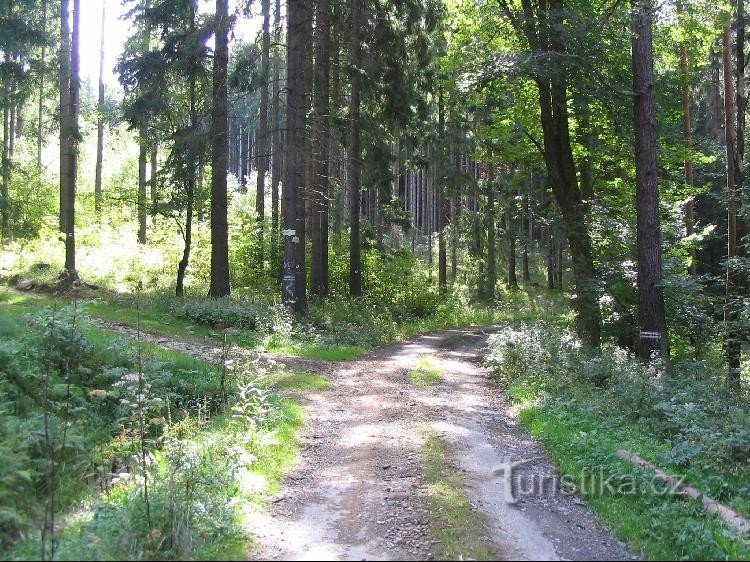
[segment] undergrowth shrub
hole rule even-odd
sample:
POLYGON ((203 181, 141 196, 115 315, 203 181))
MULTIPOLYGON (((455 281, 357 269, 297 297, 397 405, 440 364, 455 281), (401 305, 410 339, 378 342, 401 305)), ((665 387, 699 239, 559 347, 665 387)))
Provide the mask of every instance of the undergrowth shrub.
POLYGON ((586 349, 573 334, 541 323, 506 329, 490 338, 486 361, 492 368, 496 377, 523 408, 548 412, 563 423, 573 423, 577 416, 593 416, 599 425, 627 435, 643 435, 651 443, 653 462, 694 479, 709 495, 729 503, 746 514, 750 515, 750 487, 747 482, 746 468, 750 459, 750 411, 744 398, 729 393, 711 377, 709 366, 699 360, 676 363, 669 372, 660 364, 646 364, 622 349, 607 345, 599 352, 586 349))
POLYGON ((227 298, 217 299, 193 299, 180 302, 175 302, 172 306, 172 312, 177 316, 185 318, 197 323, 212 326, 220 325, 227 328, 240 328, 248 330, 269 331, 274 324, 275 316, 273 308, 265 304, 247 302, 241 299, 227 298))

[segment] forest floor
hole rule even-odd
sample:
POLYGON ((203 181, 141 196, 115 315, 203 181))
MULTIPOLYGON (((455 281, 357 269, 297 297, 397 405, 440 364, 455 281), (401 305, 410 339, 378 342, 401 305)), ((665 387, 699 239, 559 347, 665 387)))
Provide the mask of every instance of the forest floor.
MULTIPOLYGON (((388 345, 357 361, 331 362, 292 358, 277 359, 296 371, 327 376, 329 389, 303 399, 307 414, 299 458, 286 477, 279 493, 272 498, 269 512, 258 508, 247 514, 247 528, 258 540, 249 557, 263 559, 507 559, 631 559, 638 558, 609 534, 579 498, 553 486, 534 493, 528 490, 506 490, 509 481, 496 470, 507 462, 528 461, 511 470, 516 487, 554 481, 555 469, 540 444, 518 425, 508 400, 480 363, 489 331, 480 329, 464 329, 424 335, 405 342, 388 345), (510 494, 518 500, 509 504, 510 494)), ((145 341, 215 362, 223 352, 219 347, 144 334, 145 341)), ((131 327, 103 322, 101 326, 133 336, 131 327)), ((258 356, 238 348, 231 355, 258 356)))

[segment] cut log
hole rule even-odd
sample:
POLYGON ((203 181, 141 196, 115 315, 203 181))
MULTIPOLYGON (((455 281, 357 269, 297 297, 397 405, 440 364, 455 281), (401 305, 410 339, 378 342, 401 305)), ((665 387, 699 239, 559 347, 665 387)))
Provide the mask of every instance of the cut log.
POLYGON ((644 459, 621 448, 616 454, 619 458, 641 468, 653 471, 657 480, 666 484, 673 486, 673 490, 681 495, 701 501, 705 509, 721 519, 734 530, 739 533, 747 533, 750 529, 750 522, 728 506, 723 505, 696 488, 683 483, 682 479, 668 474, 644 459))

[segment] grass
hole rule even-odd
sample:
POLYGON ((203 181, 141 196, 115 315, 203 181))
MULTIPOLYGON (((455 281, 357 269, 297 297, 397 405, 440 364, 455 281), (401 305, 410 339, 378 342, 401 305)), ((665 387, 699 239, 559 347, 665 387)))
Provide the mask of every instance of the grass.
MULTIPOLYGON (((750 558, 750 543, 733 535, 722 522, 706 512, 699 503, 651 493, 651 475, 615 458, 616 449, 625 448, 647 458, 653 457, 662 449, 652 437, 634 427, 606 427, 581 407, 554 408, 525 401, 518 404, 520 421, 532 434, 543 443, 563 474, 573 476, 600 466, 606 478, 613 475, 615 483, 629 475, 641 483, 638 494, 584 494, 585 501, 610 527, 619 538, 628 542, 635 550, 643 552, 649 559, 664 560, 697 559, 717 559, 741 560, 750 558)), ((511 396, 519 397, 516 390, 511 396)))
POLYGON ((409 379, 414 385, 423 387, 428 386, 435 386, 440 384, 443 380, 444 374, 441 368, 435 364, 434 358, 428 356, 419 359, 415 367, 408 374, 409 379))
MULTIPOLYGON (((262 507, 267 499, 278 490, 285 469, 298 454, 298 431, 304 424, 303 411, 294 396, 325 390, 329 383, 324 377, 310 373, 280 373, 274 375, 274 392, 270 394, 271 414, 256 431, 249 431, 227 412, 216 412, 208 422, 200 420, 190 406, 183 413, 173 409, 174 423, 167 427, 162 447, 153 450, 158 463, 152 467, 152 510, 156 523, 153 531, 144 528, 143 503, 137 488, 129 483, 116 484, 106 494, 98 493, 88 484, 69 488, 58 517, 60 546, 58 553, 60 559, 82 559, 165 558, 244 559, 253 542, 243 531, 244 512, 237 500, 262 507), (174 466, 185 466, 181 460, 170 460, 169 444, 196 453, 195 482, 184 489, 195 489, 195 495, 181 500, 178 527, 195 536, 186 542, 165 547, 164 525, 170 528, 167 506, 171 505, 175 479, 187 478, 191 471, 182 467, 173 477, 174 466), (252 463, 244 470, 234 470, 233 450, 239 443, 252 457, 252 463), (242 489, 249 482, 256 485, 242 489)), ((184 397, 184 402, 218 394, 219 374, 217 366, 182 353, 143 343, 141 347, 148 376, 158 394, 165 392, 184 397)), ((46 307, 61 308, 66 301, 0 290, 0 338, 21 343, 28 331, 27 315, 34 315, 46 307)), ((92 368, 123 365, 126 369, 136 344, 132 338, 113 334, 90 324, 81 315, 79 326, 93 350, 92 368)), ((0 559, 36 559, 41 551, 37 532, 29 539, 18 542, 1 555, 0 559)), ((87 444, 93 457, 113 437, 103 430, 98 435, 90 435, 87 444)))
POLYGON ((329 381, 324 377, 320 375, 312 373, 285 373, 278 378, 274 383, 275 388, 281 390, 287 390, 299 392, 319 392, 327 390, 330 385, 329 381))
POLYGON ((431 508, 430 533, 437 544, 433 551, 437 559, 462 560, 497 560, 497 552, 484 540, 486 524, 483 516, 472 508, 469 501, 465 496, 463 483, 460 477, 450 465, 446 455, 446 447, 439 437, 433 434, 428 436, 421 449, 421 455, 428 483, 431 508))
POLYGON ((368 353, 369 349, 359 346, 341 344, 324 344, 284 340, 278 343, 273 343, 265 347, 268 351, 281 356, 298 357, 314 360, 327 361, 347 361, 357 359, 368 353))

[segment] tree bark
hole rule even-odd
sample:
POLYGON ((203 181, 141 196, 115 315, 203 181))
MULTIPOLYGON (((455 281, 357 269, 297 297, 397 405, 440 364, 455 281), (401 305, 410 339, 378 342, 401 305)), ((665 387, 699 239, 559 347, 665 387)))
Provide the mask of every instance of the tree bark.
POLYGON ((67 200, 66 194, 70 175, 67 168, 70 162, 68 155, 70 151, 71 137, 72 133, 69 114, 70 108, 71 64, 71 44, 69 14, 69 0, 61 0, 60 7, 60 21, 61 45, 59 55, 59 83, 60 105, 60 202, 59 223, 60 231, 65 234, 65 207, 67 200))
POLYGON ((360 228, 360 201, 361 149, 360 112, 361 80, 360 71, 362 59, 360 38, 362 31, 363 7, 360 0, 350 0, 351 12, 351 44, 350 51, 352 75, 351 80, 349 139, 349 171, 350 193, 350 222, 351 226, 350 245, 350 264, 349 287, 351 296, 362 296, 362 274, 360 228))
MULTIPOLYGON (((46 41, 43 41, 41 48, 39 78, 39 91, 38 112, 37 135, 37 169, 41 171, 42 165, 42 151, 44 131, 44 89, 46 70, 46 41)), ((42 0, 42 33, 46 38, 47 32, 47 0, 42 0)))
POLYGON ((260 92, 259 123, 257 131, 256 174, 257 181, 256 188, 256 214, 259 225, 260 243, 259 263, 262 264, 263 256, 262 252, 263 238, 263 223, 265 219, 265 180, 268 167, 267 141, 268 131, 268 84, 270 73, 269 53, 270 49, 270 0, 261 0, 263 19, 261 62, 262 82, 260 92))
MULTIPOLYGON (((590 347, 600 347, 601 316, 592 246, 586 218, 586 208, 578 182, 570 137, 566 70, 562 68, 550 73, 537 73, 533 75, 539 91, 544 159, 551 185, 562 215, 570 248, 576 296, 574 302, 577 318, 577 332, 590 347)), ((564 0, 549 0, 547 10, 535 12, 530 2, 523 2, 523 14, 516 14, 512 19, 519 32, 525 35, 533 51, 554 58, 555 64, 562 64, 562 56, 566 50, 563 40, 564 20, 564 0)), ((506 1, 500 0, 501 5, 506 13, 512 14, 506 1)))
POLYGON ((512 216, 511 207, 509 206, 505 212, 505 217, 504 226, 508 242, 508 257, 507 261, 508 267, 507 284, 509 289, 513 290, 518 289, 518 285, 516 269, 517 269, 516 244, 516 236, 512 224, 512 216))
MULTIPOLYGON (((176 284, 176 297, 184 297, 184 280, 189 262, 192 244, 192 226, 195 203, 196 179, 198 172, 202 167, 202 158, 196 149, 195 136, 198 131, 197 90, 197 77, 194 70, 189 77, 189 101, 190 129, 191 141, 189 146, 191 169, 185 183, 187 201, 186 206, 185 228, 183 232, 184 244, 182 258, 178 264, 178 270, 176 284)), ((195 32, 196 10, 196 4, 190 3, 191 17, 189 30, 191 34, 195 32)))
POLYGON ((216 0, 216 24, 213 69, 213 97, 211 127, 212 152, 211 157, 211 214, 210 218, 211 238, 211 267, 209 296, 217 299, 230 295, 230 280, 228 238, 228 204, 227 185, 228 163, 228 109, 227 88, 229 19, 228 12, 228 0, 216 0))
POLYGON ((150 173, 149 177, 150 185, 150 195, 153 212, 155 215, 158 202, 158 184, 157 180, 158 168, 158 145, 155 139, 152 139, 152 145, 150 159, 150 173))
POLYGON ((486 288, 486 295, 490 300, 494 300, 497 280, 496 257, 496 236, 495 201, 495 169, 493 164, 489 164, 488 178, 487 183, 487 202, 485 220, 485 229, 487 233, 487 237, 486 288))
MULTIPOLYGON (((683 137, 687 154, 684 164, 684 181, 690 195, 683 207, 686 236, 689 237, 694 234, 694 200, 692 193, 694 183, 693 174, 692 149, 693 142, 692 137, 692 121, 691 116, 689 64, 687 44, 683 39, 680 50, 681 91, 683 114, 683 137)), ((691 245, 689 252, 688 274, 696 275, 697 267, 695 248, 691 245)), ((682 18, 682 2, 678 0, 677 5, 678 18, 682 18)))
MULTIPOLYGON (((67 128, 66 135, 66 151, 65 155, 66 165, 64 170, 66 175, 65 189, 64 222, 65 246, 65 272, 68 283, 78 279, 76 264, 75 227, 75 209, 77 166, 77 147, 79 135, 78 125, 80 78, 79 74, 80 14, 80 0, 73 0, 73 25, 71 45, 70 74, 68 104, 68 109, 66 113, 67 128)), ((66 4, 67 0, 63 0, 66 4)))
MULTIPOLYGON (((279 224, 279 187, 281 179, 282 165, 281 121, 280 102, 280 55, 276 46, 273 61, 273 76, 272 115, 273 120, 271 187, 271 210, 272 230, 276 234, 279 224)), ((282 41, 281 26, 281 13, 280 0, 276 0, 274 15, 274 39, 277 44, 282 41)))
POLYGON ((95 184, 94 188, 95 198, 95 211, 98 216, 101 212, 102 194, 102 176, 103 154, 104 128, 104 111, 105 93, 103 72, 104 70, 104 40, 106 20, 106 2, 102 2, 101 21, 100 55, 99 66, 98 99, 97 134, 97 145, 95 171, 95 184))
MULTIPOLYGON (((147 201, 148 197, 146 184, 147 178, 148 138, 148 122, 144 116, 139 125, 138 136, 139 149, 138 166, 138 184, 137 205, 138 227, 138 243, 143 245, 147 243, 147 201)), ((146 20, 143 38, 143 49, 150 50, 151 28, 150 20, 146 20)), ((150 9, 151 5, 151 0, 144 0, 144 13, 150 9)))
POLYGON ((311 293, 322 298, 328 294, 328 245, 329 187, 328 168, 329 164, 330 76, 330 50, 331 22, 330 5, 328 0, 317 0, 315 13, 316 29, 314 73, 313 141, 312 203, 312 213, 311 217, 312 231, 311 293))
POLYGON ((304 176, 304 163, 298 156, 303 153, 304 147, 305 124, 304 107, 304 57, 306 34, 306 20, 309 16, 306 0, 289 0, 287 10, 287 116, 286 131, 287 153, 296 156, 285 159, 285 180, 283 185, 284 215, 284 258, 282 288, 282 297, 287 306, 297 311, 304 311, 306 306, 305 283, 305 263, 298 260, 298 245, 304 246, 304 205, 300 198, 304 176))
POLYGON ((638 283, 640 338, 639 353, 642 360, 648 361, 657 356, 669 362, 669 347, 662 285, 662 265, 661 234, 659 206, 656 128, 656 107, 652 44, 652 0, 633 0, 632 66, 633 72, 636 184, 638 283))
MULTIPOLYGON (((735 262, 737 255, 737 208, 741 177, 740 132, 740 125, 744 125, 744 117, 738 114, 745 113, 736 105, 739 100, 742 104, 742 94, 736 94, 733 80, 735 74, 739 85, 744 88, 744 80, 739 79, 744 70, 739 66, 744 58, 740 53, 745 46, 738 43, 738 66, 733 73, 732 56, 731 26, 727 24, 723 36, 723 58, 726 158, 727 166, 727 193, 728 197, 727 212, 728 225, 727 232, 727 259, 724 315, 725 331, 725 340, 724 345, 728 363, 727 382, 730 388, 736 389, 740 387, 741 365, 741 337, 735 325, 737 318, 737 290, 739 282, 735 262)), ((737 1, 737 24, 744 23, 743 6, 742 0, 737 1)), ((742 32, 737 38, 742 40, 742 32)))

